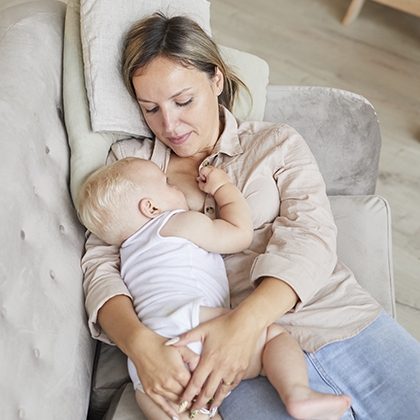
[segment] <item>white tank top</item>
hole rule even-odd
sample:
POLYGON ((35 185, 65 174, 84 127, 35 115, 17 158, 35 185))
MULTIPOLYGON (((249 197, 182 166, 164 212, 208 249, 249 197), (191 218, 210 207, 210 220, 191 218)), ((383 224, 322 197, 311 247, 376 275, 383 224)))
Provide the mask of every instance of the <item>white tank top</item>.
POLYGON ((189 240, 177 237, 162 237, 159 232, 168 220, 182 209, 170 212, 164 213, 149 222, 124 242, 120 248, 121 262, 121 274, 134 300, 134 306, 139 318, 143 322, 149 317, 163 317, 168 316, 181 307, 193 302, 199 301, 201 306, 220 307, 229 308, 229 289, 225 266, 222 258, 219 254, 211 253, 197 246, 189 240))

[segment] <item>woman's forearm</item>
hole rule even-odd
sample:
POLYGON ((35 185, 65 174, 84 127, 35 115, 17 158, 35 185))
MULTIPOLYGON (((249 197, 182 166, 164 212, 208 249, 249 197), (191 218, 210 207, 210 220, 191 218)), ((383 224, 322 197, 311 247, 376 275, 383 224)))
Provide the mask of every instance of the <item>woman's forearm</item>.
POLYGON ((295 307, 299 300, 298 296, 291 286, 279 279, 271 277, 263 277, 258 286, 249 297, 242 302, 234 311, 235 316, 252 323, 257 323, 253 326, 259 331, 262 331, 287 312, 295 307))
POLYGON ((147 343, 148 334, 154 334, 150 330, 141 323, 134 309, 131 299, 124 295, 118 295, 108 300, 98 312, 98 322, 107 335, 128 357, 133 358, 135 354, 139 352, 139 346, 142 342, 147 343))

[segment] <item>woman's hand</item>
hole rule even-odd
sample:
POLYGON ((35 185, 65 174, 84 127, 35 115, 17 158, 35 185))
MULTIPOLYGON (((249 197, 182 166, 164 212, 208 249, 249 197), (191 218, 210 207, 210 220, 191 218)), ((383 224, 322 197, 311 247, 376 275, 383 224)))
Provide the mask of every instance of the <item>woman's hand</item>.
POLYGON ((214 398, 209 408, 219 407, 223 400, 242 380, 249 365, 250 360, 261 332, 254 321, 249 322, 232 312, 204 323, 192 330, 180 336, 180 340, 173 346, 184 346, 189 343, 199 341, 203 342, 203 350, 198 367, 194 370, 191 380, 181 398, 182 401, 190 402, 197 397, 190 409, 191 412, 206 407, 210 399, 214 398))
POLYGON ((146 340, 143 334, 141 340, 138 345, 134 356, 130 357, 135 366, 144 390, 147 395, 171 418, 178 417, 178 414, 169 403, 168 400, 178 404, 181 402, 181 397, 191 377, 190 370, 185 366, 185 362, 191 370, 195 369, 199 360, 199 356, 193 352, 187 347, 183 346, 179 347, 165 346, 167 339, 156 334, 150 330, 150 336, 146 340))
POLYGON ((210 408, 219 407, 226 395, 234 389, 243 378, 256 348, 257 341, 266 328, 282 315, 294 307, 298 301, 298 296, 288 284, 276 278, 268 277, 262 278, 257 289, 233 311, 200 325, 194 329, 182 335, 179 341, 173 346, 184 346, 190 342, 199 341, 203 342, 203 350, 199 364, 195 370, 189 383, 180 400, 190 402, 196 395, 198 396, 190 410, 193 411, 205 407, 210 399, 214 396, 210 408))
POLYGON ((188 365, 191 370, 195 369, 199 361, 200 357, 187 347, 182 346, 175 348, 164 344, 167 340, 149 329, 140 322, 133 308, 131 299, 126 296, 120 295, 107 301, 98 313, 98 321, 109 337, 131 360, 134 364, 146 394, 171 418, 178 417, 178 413, 170 406, 168 399, 179 405, 180 398, 189 382, 191 375, 184 363, 188 365))

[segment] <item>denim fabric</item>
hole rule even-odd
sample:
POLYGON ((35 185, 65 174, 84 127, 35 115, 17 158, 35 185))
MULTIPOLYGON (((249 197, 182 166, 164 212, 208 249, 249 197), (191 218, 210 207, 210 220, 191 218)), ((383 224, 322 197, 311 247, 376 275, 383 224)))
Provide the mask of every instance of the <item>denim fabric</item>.
MULTIPOLYGON (((352 410, 343 415, 342 420, 394 420, 399 419, 410 420, 420 418, 420 343, 411 336, 384 311, 372 324, 356 336, 347 340, 329 344, 313 354, 305 354, 308 368, 311 388, 321 392, 341 394, 345 393, 352 397, 352 410)), ((268 420, 291 420, 275 390, 266 378, 259 377, 254 379, 243 381, 222 404, 219 411, 224 420, 235 420, 239 418, 247 420, 263 419, 268 420)))

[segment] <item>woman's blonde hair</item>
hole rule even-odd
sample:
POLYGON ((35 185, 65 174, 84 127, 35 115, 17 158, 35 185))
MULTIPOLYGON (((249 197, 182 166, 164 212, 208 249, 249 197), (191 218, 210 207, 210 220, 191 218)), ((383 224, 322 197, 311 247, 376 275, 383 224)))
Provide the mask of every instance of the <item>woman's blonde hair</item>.
POLYGON ((100 168, 90 175, 83 184, 78 193, 78 214, 79 218, 85 227, 105 242, 112 245, 120 245, 127 236, 131 233, 129 223, 126 223, 126 219, 124 209, 129 208, 129 200, 133 193, 138 193, 140 189, 139 185, 132 181, 125 169, 134 158, 125 158, 100 168))
POLYGON ((164 57, 186 66, 192 66, 206 73, 211 80, 214 76, 218 67, 224 76, 224 87, 218 102, 231 111, 240 85, 251 95, 248 88, 224 61, 216 44, 194 20, 184 16, 167 17, 161 13, 156 13, 140 21, 132 27, 126 38, 122 67, 124 82, 131 96, 137 99, 132 80, 135 75, 157 57, 164 57))

